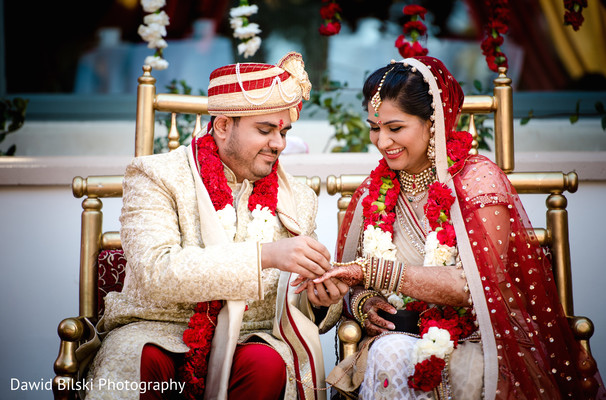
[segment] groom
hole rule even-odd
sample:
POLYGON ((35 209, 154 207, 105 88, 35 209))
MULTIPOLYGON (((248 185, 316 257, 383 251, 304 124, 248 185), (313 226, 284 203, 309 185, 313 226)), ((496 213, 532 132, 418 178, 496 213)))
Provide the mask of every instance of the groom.
POLYGON ((86 398, 144 399, 167 398, 161 390, 139 390, 109 391, 94 384, 108 379, 144 383, 184 381, 186 398, 247 399, 312 398, 325 396, 324 369, 319 334, 328 331, 340 318, 342 298, 348 290, 348 286, 337 280, 310 286, 299 296, 291 283, 297 276, 313 279, 330 269, 330 252, 315 239, 317 198, 311 189, 295 180, 279 166, 278 158, 286 144, 285 136, 299 116, 303 99, 308 99, 311 86, 300 54, 290 52, 276 65, 249 63, 230 65, 215 70, 211 75, 208 91, 209 131, 192 140, 192 144, 167 154, 135 158, 125 172, 121 227, 121 238, 128 263, 124 291, 108 293, 102 328, 109 331, 90 371, 94 386, 86 398))

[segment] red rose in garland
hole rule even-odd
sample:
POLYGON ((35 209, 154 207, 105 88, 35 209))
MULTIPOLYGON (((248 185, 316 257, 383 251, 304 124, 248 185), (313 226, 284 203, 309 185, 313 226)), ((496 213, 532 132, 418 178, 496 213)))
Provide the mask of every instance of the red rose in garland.
POLYGON ((463 166, 465 159, 469 156, 469 152, 472 146, 473 138, 469 132, 463 131, 454 131, 449 134, 447 144, 447 154, 449 166, 448 172, 453 175, 460 170, 463 166))
POLYGON ((415 366, 414 374, 408 378, 408 386, 415 389, 425 391, 431 391, 441 383, 442 379, 441 373, 445 365, 445 361, 442 359, 432 355, 428 360, 425 360, 415 366))
POLYGON ((397 48, 401 56, 405 58, 416 56, 423 56, 428 54, 428 50, 422 46, 418 40, 421 37, 426 35, 427 31, 427 27, 422 21, 425 17, 427 11, 424 7, 417 5, 408 5, 403 8, 403 14, 411 18, 410 20, 403 25, 403 34, 398 37, 395 42, 395 47, 397 48), (410 41, 407 40, 406 35, 410 36, 410 41))
POLYGON ((507 0, 486 0, 485 3, 488 9, 488 21, 485 27, 486 36, 482 42, 481 46, 483 55, 485 55, 488 67, 492 71, 497 72, 499 66, 509 67, 506 55, 501 49, 503 42, 503 35, 507 34, 508 30, 510 14, 509 6, 507 0))
POLYGON ((441 225, 442 229, 437 232, 437 237, 440 243, 440 244, 455 247, 457 242, 455 233, 454 228, 451 224, 445 223, 441 225))
POLYGON ((324 24, 319 27, 319 33, 324 36, 330 36, 335 35, 339 33, 341 28, 341 19, 340 15, 341 9, 340 5, 334 0, 330 1, 326 0, 321 1, 328 4, 323 5, 320 10, 320 14, 323 20, 324 20, 324 24))
POLYGON ((564 17, 564 25, 571 25, 575 31, 578 31, 580 27, 584 21, 584 18, 582 14, 583 8, 587 7, 587 0, 564 0, 564 6, 566 10, 564 17))

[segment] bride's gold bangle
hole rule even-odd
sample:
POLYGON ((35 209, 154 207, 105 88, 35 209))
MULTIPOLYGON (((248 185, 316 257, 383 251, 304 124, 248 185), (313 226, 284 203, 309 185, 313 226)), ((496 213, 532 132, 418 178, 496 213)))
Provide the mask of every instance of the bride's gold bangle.
POLYGON ((381 296, 379 293, 373 290, 365 290, 360 292, 355 296, 351 302, 351 310, 354 317, 363 326, 364 314, 362 309, 365 303, 369 298, 377 296, 381 296))
POLYGON ((367 280, 368 281, 367 277, 369 273, 369 269, 367 267, 369 260, 368 258, 360 257, 355 260, 348 262, 332 262, 331 264, 332 266, 341 267, 357 264, 361 267, 363 274, 364 279, 363 280, 366 289, 367 288, 369 287, 366 285, 367 280))

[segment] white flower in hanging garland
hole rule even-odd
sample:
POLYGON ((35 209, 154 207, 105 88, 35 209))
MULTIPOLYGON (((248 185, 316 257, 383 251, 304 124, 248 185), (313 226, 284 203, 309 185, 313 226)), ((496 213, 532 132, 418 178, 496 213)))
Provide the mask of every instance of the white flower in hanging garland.
POLYGON ((258 5, 249 5, 248 0, 240 0, 239 6, 235 7, 230 10, 230 26, 234 31, 233 36, 242 41, 238 46, 238 53, 247 58, 254 55, 261 45, 261 39, 257 36, 261 31, 258 24, 254 23, 250 23, 248 17, 258 12, 258 5))
POLYGON ((144 40, 148 42, 147 48, 156 49, 154 55, 146 57, 144 64, 148 65, 157 70, 162 70, 168 68, 168 63, 163 57, 163 50, 167 47, 167 43, 164 38, 167 33, 166 26, 169 25, 169 17, 165 12, 160 10, 165 4, 165 0, 140 0, 144 11, 150 13, 144 17, 144 24, 140 25, 138 29, 138 33, 144 40))

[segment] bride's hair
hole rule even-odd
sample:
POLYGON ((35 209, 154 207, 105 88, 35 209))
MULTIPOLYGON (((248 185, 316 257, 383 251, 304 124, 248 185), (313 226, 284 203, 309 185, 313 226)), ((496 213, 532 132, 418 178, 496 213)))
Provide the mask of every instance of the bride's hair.
POLYGON ((389 100, 395 103, 400 110, 408 114, 416 116, 424 120, 428 120, 433 112, 432 105, 432 97, 429 93, 429 86, 423 79, 419 71, 413 72, 410 66, 404 66, 404 64, 397 62, 386 66, 377 70, 368 77, 363 88, 363 100, 362 105, 364 110, 368 111, 368 103, 375 93, 382 79, 385 75, 385 79, 380 90, 380 96, 383 101, 389 100))

